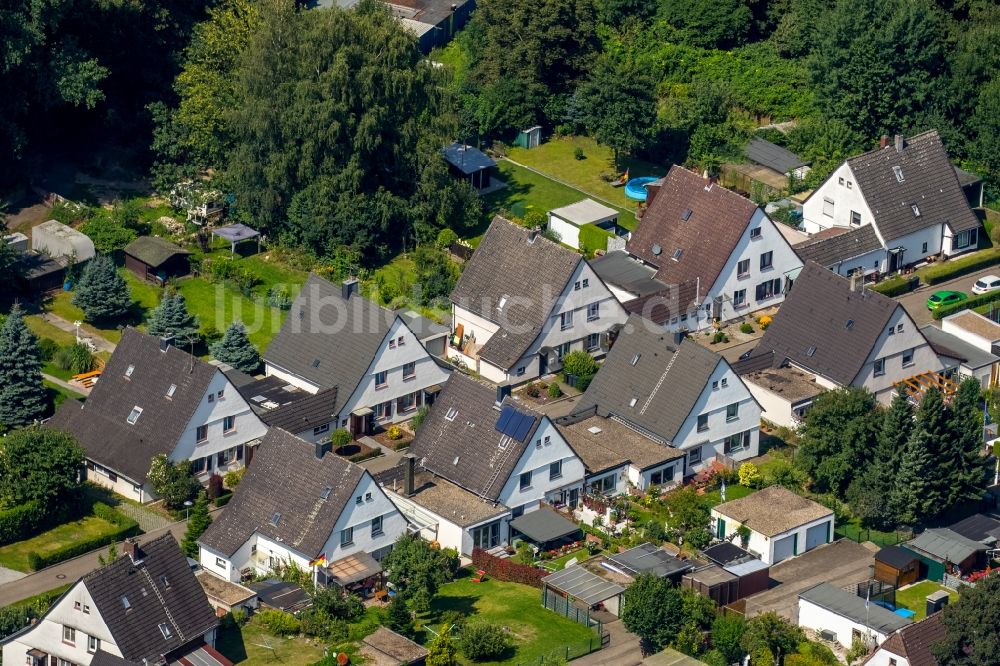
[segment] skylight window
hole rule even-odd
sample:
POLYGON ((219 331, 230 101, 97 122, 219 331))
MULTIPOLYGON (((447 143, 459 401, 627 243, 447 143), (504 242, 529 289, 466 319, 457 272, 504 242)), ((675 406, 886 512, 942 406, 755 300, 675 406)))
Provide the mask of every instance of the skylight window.
POLYGON ((450 407, 445 415, 445 419, 449 421, 454 421, 458 414, 458 410, 454 407, 450 407))
POLYGON ((312 363, 312 367, 314 368, 318 368, 320 364, 320 359, 314 359, 314 360, 312 363))
POLYGON ((500 298, 500 299, 497 306, 498 311, 503 309, 508 299, 509 298, 505 295, 500 298))
POLYGON ((911 204, 911 208, 915 217, 920 217, 921 213, 919 207, 915 204, 911 204))
POLYGON ((457 466, 459 462, 460 458, 460 456, 456 456, 453 461, 453 466, 457 466))
POLYGON ((685 221, 689 220, 693 212, 690 208, 684 210, 681 216, 681 220, 685 221))
POLYGON ((641 354, 637 353, 633 356, 631 363, 632 366, 636 366, 641 356, 641 354))
POLYGON ((852 319, 848 319, 845 324, 845 328, 848 330, 852 329, 854 325, 854 320, 852 319))
POLYGON ((136 423, 143 410, 139 406, 135 406, 127 418, 127 422, 131 425, 136 423))
POLYGON ((498 446, 500 450, 505 450, 509 444, 511 440, 510 436, 504 435, 500 439, 498 446))
POLYGON ((160 623, 158 626, 164 639, 169 639, 173 636, 171 628, 165 623, 160 623))
POLYGON ((893 166, 892 168, 896 178, 897 182, 904 183, 904 178, 902 170, 900 166, 893 166))
POLYGON ((281 514, 282 513, 278 512, 272 516, 271 523, 273 526, 277 526, 279 523, 281 518, 281 514))
POLYGON ((629 403, 630 408, 631 407, 635 407, 635 406, 637 403, 637 398, 632 397, 629 403))
POLYGON ((129 365, 125 373, 125 377, 131 377, 135 369, 135 365, 129 365))
POLYGON ((674 253, 673 252, 672 258, 674 261, 678 261, 682 254, 682 250, 681 248, 677 248, 674 253))
POLYGON ((810 346, 807 351, 806 355, 809 357, 815 356, 814 355, 816 351, 816 347, 814 346, 810 346))
POLYGON ((175 384, 171 384, 168 389, 166 393, 166 397, 171 398, 172 398, 176 391, 177 387, 175 384))
POLYGON ((123 595, 122 595, 120 599, 123 606, 125 610, 129 610, 131 607, 131 605, 127 596, 123 595))
POLYGON ((170 587, 168 579, 166 575, 162 575, 160 578, 161 585, 165 588, 166 588, 170 587))
POLYGON ((330 497, 332 491, 331 487, 327 486, 322 490, 321 495, 320 494, 321 499, 326 500, 330 497))

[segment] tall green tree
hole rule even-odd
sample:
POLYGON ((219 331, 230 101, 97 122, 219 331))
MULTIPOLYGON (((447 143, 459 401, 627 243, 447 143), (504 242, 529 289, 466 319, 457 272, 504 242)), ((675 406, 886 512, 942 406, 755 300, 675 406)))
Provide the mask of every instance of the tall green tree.
POLYGON ((186 556, 197 560, 199 552, 198 540, 211 524, 212 520, 209 509, 208 499, 206 493, 200 492, 191 509, 188 517, 186 533, 180 545, 186 556))
POLYGON ((16 506, 36 500, 45 511, 72 506, 78 501, 81 487, 79 473, 84 463, 84 455, 73 436, 60 431, 31 427, 13 431, 0 440, 0 508, 16 506))
POLYGON ((154 336, 172 338, 176 344, 183 348, 189 341, 197 341, 199 337, 199 328, 197 319, 188 311, 185 298, 180 293, 169 290, 164 292, 159 305, 150 312, 147 322, 147 333, 154 336))
POLYGON ((943 394, 937 388, 931 388, 924 395, 916 411, 914 430, 914 435, 922 439, 929 455, 935 464, 936 470, 934 474, 930 475, 924 493, 924 499, 929 512, 927 516, 932 516, 950 506, 951 486, 958 472, 955 457, 951 454, 952 444, 952 410, 945 404, 943 394))
POLYGON ((964 587, 958 601, 946 607, 941 619, 946 629, 945 637, 933 646, 932 650, 940 666, 994 666, 1000 653, 1000 624, 996 620, 1000 613, 1000 574, 995 573, 979 581, 975 587, 964 587))
POLYGON ((119 318, 127 314, 131 306, 132 300, 127 283, 119 273, 110 257, 106 255, 97 255, 88 263, 75 289, 72 302, 84 311, 85 318, 89 321, 103 322, 119 318))
POLYGON ((237 321, 230 324, 222 338, 211 347, 212 356, 221 362, 226 363, 243 372, 254 374, 260 366, 261 359, 259 353, 247 336, 245 328, 242 323, 237 321))
POLYGON ((984 496, 987 476, 988 459, 983 455, 985 447, 983 429, 982 390, 977 378, 968 378, 961 383, 951 403, 949 428, 952 436, 946 451, 953 459, 951 465, 953 476, 948 486, 948 506, 954 506, 965 501, 978 500, 984 496))
MULTIPOLYGON (((773 611, 769 611, 755 616, 747 621, 746 630, 740 643, 745 652, 754 655, 766 652, 777 657, 783 657, 795 653, 799 644, 805 640, 805 636, 801 628, 793 624, 773 611)), ((752 658, 752 663, 756 666, 757 661, 752 658)))
POLYGON ((753 16, 750 6, 751 2, 744 0, 661 0, 660 5, 660 14, 675 31, 680 40, 691 45, 707 48, 730 48, 745 42, 752 28, 753 16))
POLYGON ((410 602, 416 611, 421 612, 429 610, 431 600, 441 585, 451 580, 457 568, 457 554, 452 551, 431 548, 427 542, 415 536, 401 535, 382 565, 388 572, 388 577, 403 599, 410 602))
POLYGON ((795 460, 813 480, 815 489, 821 492, 843 493, 872 455, 879 422, 875 399, 866 389, 851 387, 826 392, 817 397, 812 407, 807 413, 800 431, 802 442, 795 460))
POLYGON ((914 431, 903 452, 896 481, 890 494, 891 512, 896 522, 908 525, 916 525, 933 512, 935 507, 931 498, 929 476, 935 474, 936 462, 932 456, 927 433, 923 431, 914 431))
POLYGON ((882 412, 876 447, 869 463, 861 474, 857 476, 848 489, 847 496, 855 513, 866 525, 883 529, 893 526, 896 517, 892 506, 891 497, 899 472, 899 467, 913 429, 914 413, 912 404, 904 391, 898 390, 888 409, 882 412))
POLYGON ((426 660, 426 666, 457 666, 457 649, 451 635, 450 630, 442 630, 439 634, 432 639, 427 645, 429 653, 426 660))
POLYGON ((0 427, 13 428, 30 425, 44 416, 49 406, 49 402, 42 380, 41 367, 41 356, 36 337, 26 325, 21 308, 16 303, 0 329, 0 427))
POLYGON ((623 598, 620 616, 626 629, 640 637, 646 653, 658 652, 673 642, 684 623, 683 601, 677 589, 673 587, 669 580, 650 574, 641 574, 626 590, 623 598))

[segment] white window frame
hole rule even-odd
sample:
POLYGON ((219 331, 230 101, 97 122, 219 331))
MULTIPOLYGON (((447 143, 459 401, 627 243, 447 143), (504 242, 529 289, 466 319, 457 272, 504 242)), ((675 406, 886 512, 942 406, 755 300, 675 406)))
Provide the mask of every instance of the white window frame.
POLYGON ((412 361, 407 363, 403 364, 402 368, 403 376, 403 380, 406 381, 414 379, 416 376, 416 362, 412 361), (409 368, 409 373, 407 372, 409 368))
POLYGON ((592 303, 587 305, 587 322, 598 320, 600 317, 600 302, 596 303, 592 303))
POLYGON ((875 360, 873 364, 873 376, 877 377, 885 375, 885 358, 883 357, 875 360))
POLYGON ((573 328, 573 310, 564 312, 560 313, 560 330, 564 331, 573 328))
POLYGON ((750 258, 738 260, 737 269, 737 278, 743 278, 750 276, 750 258))
POLYGON ((835 204, 834 200, 825 197, 823 200, 823 207, 822 214, 827 217, 833 218, 835 210, 835 204))
POLYGON ((733 292, 733 307, 738 308, 743 307, 747 305, 746 294, 746 288, 740 289, 733 292))
POLYGON ((354 544, 353 533, 353 527, 347 527, 342 529, 340 535, 340 547, 346 547, 354 544))

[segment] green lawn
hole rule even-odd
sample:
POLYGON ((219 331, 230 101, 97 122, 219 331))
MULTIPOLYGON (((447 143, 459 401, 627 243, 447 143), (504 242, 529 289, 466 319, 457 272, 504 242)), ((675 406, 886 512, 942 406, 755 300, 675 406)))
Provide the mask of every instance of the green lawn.
MULTIPOLYGON (((520 584, 499 582, 491 578, 482 583, 475 583, 467 576, 442 587, 432 603, 432 611, 424 622, 438 631, 437 620, 444 611, 457 611, 470 618, 496 623, 509 628, 515 636, 515 646, 502 661, 476 663, 484 665, 510 665, 537 662, 540 657, 570 645, 578 645, 596 637, 596 632, 541 607, 541 590, 520 584)), ((428 631, 425 639, 430 640, 434 636, 428 631)), ((462 658, 462 664, 471 663, 462 658)))
POLYGON ((914 620, 918 621, 926 617, 926 597, 939 590, 945 590, 950 596, 949 604, 953 604, 957 601, 959 594, 955 591, 945 587, 933 581, 925 580, 896 592, 896 607, 905 607, 916 613, 914 620))
POLYGON ((851 518, 850 520, 836 522, 835 533, 836 537, 845 537, 860 543, 866 541, 870 541, 880 546, 896 545, 910 536, 908 535, 895 532, 886 532, 862 527, 858 518, 851 518))
POLYGON ((73 345, 76 342, 75 333, 65 331, 55 326, 44 320, 38 315, 26 315, 25 322, 29 329, 39 338, 48 338, 53 340, 61 346, 73 345))
POLYGON ((94 516, 90 516, 63 524, 30 539, 0 547, 0 566, 29 573, 28 554, 35 551, 41 555, 51 553, 70 543, 113 533, 119 528, 104 519, 94 516))
MULTIPOLYGON (((754 492, 754 489, 735 484, 731 485, 727 484, 726 491, 726 502, 742 498, 754 492)), ((703 496, 712 507, 722 503, 721 494, 721 487, 711 491, 707 491, 703 496)))
POLYGON ((52 361, 48 361, 42 368, 42 372, 45 374, 50 375, 68 382, 73 377, 74 373, 70 370, 65 370, 57 366, 52 361))
POLYGON ((540 563, 542 567, 554 571, 558 571, 564 569, 569 560, 576 558, 577 563, 590 558, 589 551, 585 548, 581 548, 551 560, 544 560, 540 563))
POLYGON ((255 622, 251 622, 241 628, 221 630, 216 643, 216 649, 234 663, 243 666, 261 666, 279 663, 289 666, 309 666, 324 657, 324 647, 313 640, 302 638, 283 638, 271 636, 255 622))

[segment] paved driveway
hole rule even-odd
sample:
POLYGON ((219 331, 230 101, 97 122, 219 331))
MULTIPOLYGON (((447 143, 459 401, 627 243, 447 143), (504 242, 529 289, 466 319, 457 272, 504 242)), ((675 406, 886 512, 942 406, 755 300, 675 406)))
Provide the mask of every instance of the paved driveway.
POLYGON ((931 286, 923 285, 914 291, 896 298, 920 327, 934 321, 930 311, 926 307, 926 300, 932 293, 942 290, 948 290, 961 291, 972 297, 971 288, 976 280, 986 275, 1000 275, 1000 266, 995 266, 981 271, 931 286))

